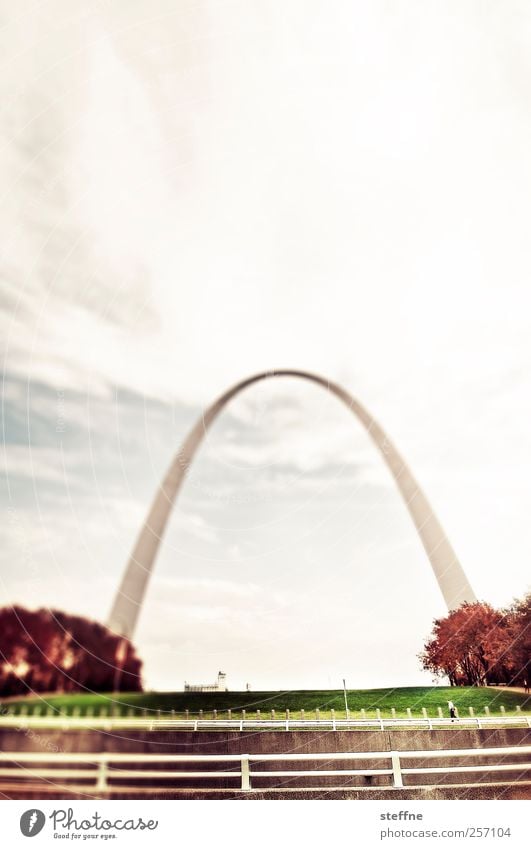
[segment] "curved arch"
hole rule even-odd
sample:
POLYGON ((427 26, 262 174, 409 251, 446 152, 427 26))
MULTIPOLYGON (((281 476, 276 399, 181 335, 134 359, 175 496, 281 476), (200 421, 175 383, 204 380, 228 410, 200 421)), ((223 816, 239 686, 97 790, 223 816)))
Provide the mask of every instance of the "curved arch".
POLYGON ((287 369, 256 374, 234 385, 207 408, 190 432, 170 466, 157 492, 126 569, 112 608, 108 623, 110 628, 128 638, 133 634, 162 537, 170 514, 189 467, 207 431, 218 415, 232 398, 250 385, 272 377, 295 377, 313 382, 330 392, 346 404, 362 424, 382 455, 401 494, 425 549, 449 611, 465 602, 474 603, 476 598, 460 563, 425 495, 397 450, 380 425, 351 394, 338 385, 310 372, 287 369))

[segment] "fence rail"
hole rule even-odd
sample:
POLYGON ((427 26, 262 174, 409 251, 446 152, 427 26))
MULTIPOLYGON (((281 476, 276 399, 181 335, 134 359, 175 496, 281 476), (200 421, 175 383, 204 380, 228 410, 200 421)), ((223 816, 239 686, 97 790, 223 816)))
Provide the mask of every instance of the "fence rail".
MULTIPOLYGON (((218 754, 206 755, 184 754, 88 753, 56 753, 0 752, 0 785, 10 779, 10 786, 22 779, 50 782, 50 779, 83 780, 90 782, 81 786, 102 793, 120 788, 114 781, 123 780, 150 781, 149 789, 157 789, 156 779, 188 779, 190 783, 185 789, 194 789, 195 779, 238 779, 237 789, 246 792, 252 790, 252 779, 261 778, 328 777, 349 778, 355 776, 386 776, 391 779, 386 786, 396 788, 416 786, 404 783, 404 776, 419 776, 488 773, 513 773, 512 781, 528 781, 531 774, 531 756, 525 762, 507 762, 507 758, 531 755, 531 746, 470 749, 405 751, 250 754, 218 754), (308 762, 325 762, 325 766, 361 760, 389 762, 387 768, 307 769, 288 769, 287 765, 308 762), (464 757, 473 759, 492 757, 503 758, 503 763, 410 767, 402 765, 404 760, 450 760, 464 757), (256 770, 252 765, 280 763, 283 768, 276 770, 256 770), (195 765, 199 768, 182 770, 182 765, 195 765), (144 769, 156 765, 171 767, 164 769, 144 769), (205 769, 207 765, 214 765, 214 769, 205 769), (228 768, 219 770, 220 764, 228 768)), ((337 788, 346 786, 338 783, 337 788)))
POLYGON ((315 728, 326 729, 335 731, 349 729, 405 729, 409 728, 434 730, 438 728, 469 728, 480 729, 496 727, 531 728, 531 716, 522 713, 511 717, 496 717, 464 716, 453 721, 449 719, 424 717, 415 718, 315 719, 294 719, 290 718, 274 720, 270 719, 187 719, 110 716, 70 716, 64 715, 46 716, 0 715, 0 729, 5 728, 63 730, 111 730, 115 729, 162 730, 235 730, 239 731, 259 729, 293 730, 315 728))

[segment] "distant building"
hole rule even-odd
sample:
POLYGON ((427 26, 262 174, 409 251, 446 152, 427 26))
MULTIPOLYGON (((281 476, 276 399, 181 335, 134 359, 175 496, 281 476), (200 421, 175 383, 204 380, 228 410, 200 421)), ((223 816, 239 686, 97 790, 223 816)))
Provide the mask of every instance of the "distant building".
POLYGON ((184 692, 227 692, 228 690, 226 683, 226 673, 219 670, 216 683, 212 684, 189 684, 185 681, 184 688, 184 692))

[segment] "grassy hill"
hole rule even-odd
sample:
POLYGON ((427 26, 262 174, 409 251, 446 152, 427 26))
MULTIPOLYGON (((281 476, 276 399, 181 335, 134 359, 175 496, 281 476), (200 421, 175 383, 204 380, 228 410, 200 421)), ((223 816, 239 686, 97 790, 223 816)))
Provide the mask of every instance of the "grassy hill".
MULTIPOLYGON (((287 708, 295 719, 303 709, 307 718, 315 718, 315 711, 319 709, 321 718, 329 717, 333 708, 338 718, 345 715, 343 690, 298 690, 282 691, 208 693, 181 692, 53 695, 5 701, 0 707, 1 713, 24 714, 55 712, 64 714, 91 715, 111 712, 116 715, 138 715, 160 711, 162 715, 174 712, 176 717, 198 717, 202 710, 204 718, 211 718, 216 710, 219 718, 227 717, 229 709, 233 718, 240 718, 244 709, 248 717, 255 717, 258 709, 262 718, 270 717, 273 710, 277 718, 285 717, 287 708)), ((491 715, 513 714, 518 710, 531 713, 531 698, 523 694, 498 688, 448 687, 409 687, 388 689, 354 690, 347 691, 350 715, 374 717, 378 708, 383 717, 390 717, 394 708, 397 717, 406 716, 409 707, 413 716, 422 716, 422 708, 426 709, 429 716, 436 717, 440 706, 447 716, 447 700, 452 699, 462 717, 469 714, 469 707, 477 714, 485 715, 487 708, 491 715)))

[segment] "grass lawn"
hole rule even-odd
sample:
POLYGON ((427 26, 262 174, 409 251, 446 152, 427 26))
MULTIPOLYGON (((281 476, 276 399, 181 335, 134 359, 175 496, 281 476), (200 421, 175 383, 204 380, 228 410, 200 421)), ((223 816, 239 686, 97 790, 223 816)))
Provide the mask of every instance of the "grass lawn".
MULTIPOLYGON (((111 712, 116 715, 140 715, 160 711, 162 715, 174 712, 177 718, 196 717, 212 718, 216 709, 218 718, 227 718, 229 709, 233 718, 241 718, 244 709, 248 718, 255 718, 259 709, 261 718, 270 718, 273 710, 276 718, 284 718, 288 709, 292 718, 299 718, 303 709, 307 718, 315 718, 317 709, 323 719, 329 717, 333 708, 338 719, 345 716, 343 690, 299 690, 294 691, 232 692, 222 693, 162 692, 107 694, 76 694, 21 698, 0 703, 1 713, 21 714, 44 713, 50 711, 66 714, 88 715, 111 712)), ((409 708, 413 717, 422 717, 422 708, 426 709, 429 716, 437 718, 439 706, 448 716, 447 701, 452 699, 462 717, 469 714, 469 708, 473 708, 475 714, 486 715, 486 707, 491 715, 513 714, 519 709, 531 713, 531 698, 521 693, 492 688, 456 687, 409 687, 391 689, 347 690, 348 703, 351 717, 363 718, 363 710, 367 717, 375 717, 378 708, 382 717, 391 717, 393 708, 397 717, 407 717, 409 708)))

